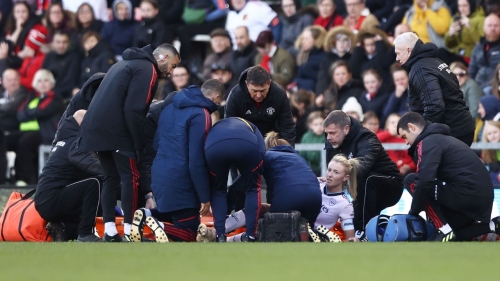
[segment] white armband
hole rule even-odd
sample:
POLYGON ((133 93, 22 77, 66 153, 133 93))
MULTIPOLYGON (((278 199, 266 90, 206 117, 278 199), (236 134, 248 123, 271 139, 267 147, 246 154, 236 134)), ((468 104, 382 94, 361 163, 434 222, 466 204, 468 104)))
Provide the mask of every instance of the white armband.
POLYGON ((341 221, 341 226, 344 231, 350 230, 354 230, 354 228, 353 219, 345 219, 341 221))

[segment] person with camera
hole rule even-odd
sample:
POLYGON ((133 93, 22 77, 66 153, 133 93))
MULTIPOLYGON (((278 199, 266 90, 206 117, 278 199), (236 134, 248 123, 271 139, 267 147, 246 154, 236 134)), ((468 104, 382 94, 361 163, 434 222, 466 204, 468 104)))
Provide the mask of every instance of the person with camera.
POLYGON ((475 0, 458 0, 458 13, 453 18, 453 22, 445 36, 445 46, 452 54, 464 57, 467 63, 469 61, 474 47, 479 41, 482 36, 484 36, 483 25, 485 17, 483 9, 480 5, 477 5, 475 0))

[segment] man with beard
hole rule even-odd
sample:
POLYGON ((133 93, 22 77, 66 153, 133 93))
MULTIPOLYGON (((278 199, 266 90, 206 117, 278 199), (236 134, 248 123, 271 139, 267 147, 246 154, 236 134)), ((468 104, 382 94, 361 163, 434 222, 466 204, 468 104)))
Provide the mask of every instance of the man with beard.
POLYGON ((169 76, 180 60, 178 52, 172 45, 162 44, 153 51, 150 45, 143 48, 129 48, 123 54, 123 60, 113 65, 106 74, 89 107, 81 126, 79 144, 81 151, 97 151, 105 175, 102 194, 102 204, 105 227, 104 241, 111 242, 131 242, 130 235, 133 213, 137 209, 138 179, 139 172, 137 168, 138 154, 144 147, 144 128, 145 118, 157 87, 157 75, 169 76), (121 200, 124 213, 124 238, 120 237, 116 229, 114 208, 116 204, 116 196, 121 184, 121 200))
POLYGON ((363 127, 360 122, 340 110, 335 110, 330 113, 324 121, 323 125, 327 138, 325 148, 327 152, 326 160, 328 164, 336 154, 343 153, 348 159, 356 158, 360 164, 357 168, 357 196, 355 201, 353 201, 354 213, 354 227, 356 231, 356 238, 362 241, 367 241, 364 234, 365 227, 370 219, 380 214, 383 209, 394 205, 400 200, 403 190, 403 179, 396 165, 389 157, 376 135, 369 130, 363 127))

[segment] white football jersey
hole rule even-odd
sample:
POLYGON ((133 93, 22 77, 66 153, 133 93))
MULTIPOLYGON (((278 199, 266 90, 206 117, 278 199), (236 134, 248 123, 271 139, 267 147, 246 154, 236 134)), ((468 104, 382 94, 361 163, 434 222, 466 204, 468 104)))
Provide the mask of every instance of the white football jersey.
POLYGON ((322 205, 320 214, 319 214, 315 223, 315 228, 320 225, 322 225, 329 229, 331 229, 340 219, 343 230, 354 230, 353 220, 354 216, 354 211, 353 206, 344 192, 341 192, 330 194, 327 193, 327 187, 325 182, 320 182, 320 188, 322 192, 322 205))
POLYGON ((234 49, 237 48, 234 36, 234 32, 236 28, 242 26, 246 26, 249 31, 249 37, 254 43, 257 39, 259 34, 263 31, 269 29, 269 24, 270 26, 272 20, 277 17, 277 15, 268 4, 260 1, 249 1, 241 11, 237 12, 233 10, 229 11, 227 17, 226 24, 225 28, 230 34, 234 49))

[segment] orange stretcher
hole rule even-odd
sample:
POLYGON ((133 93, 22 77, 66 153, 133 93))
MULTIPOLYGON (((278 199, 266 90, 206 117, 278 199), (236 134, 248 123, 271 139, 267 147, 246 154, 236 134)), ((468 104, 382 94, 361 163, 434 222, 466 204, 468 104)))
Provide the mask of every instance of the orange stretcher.
MULTIPOLYGON (((96 217, 96 229, 99 236, 102 237, 104 236, 104 221, 102 217, 96 217)), ((123 217, 116 217, 115 222, 118 233, 122 236, 123 236, 124 232, 124 226, 123 217)), ((144 226, 143 237, 145 238, 152 239, 150 240, 155 240, 155 238, 150 228, 146 225, 144 226)))

